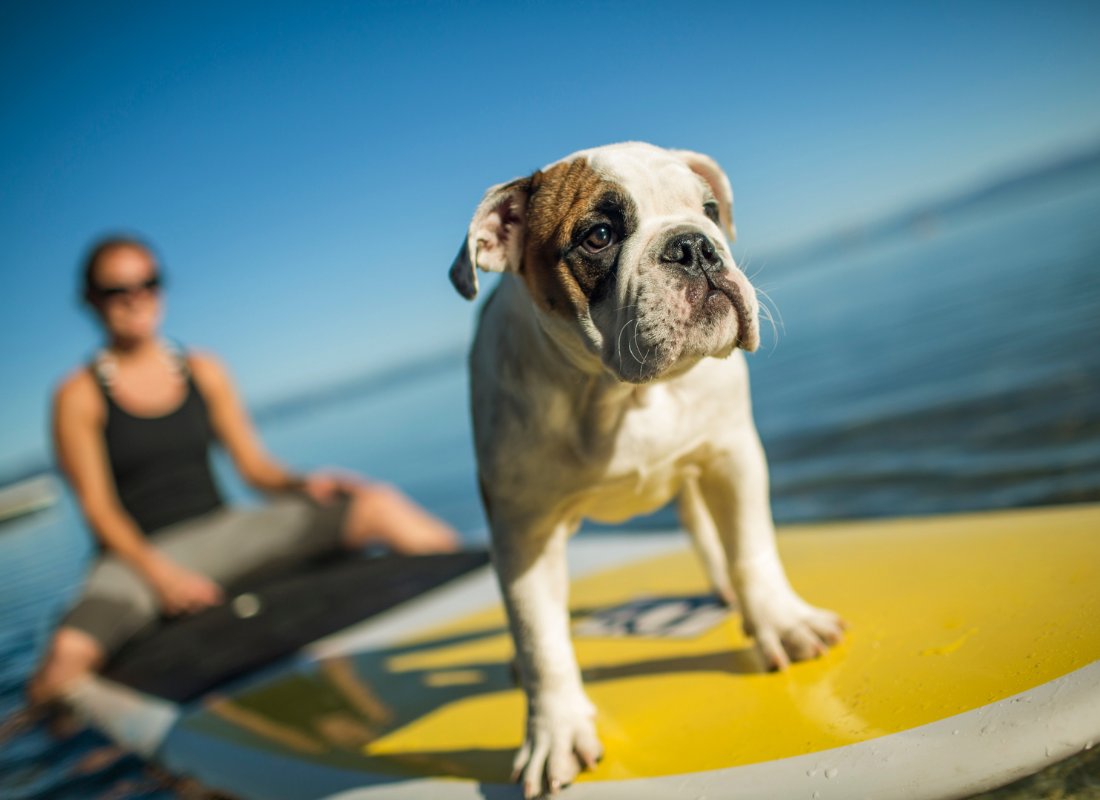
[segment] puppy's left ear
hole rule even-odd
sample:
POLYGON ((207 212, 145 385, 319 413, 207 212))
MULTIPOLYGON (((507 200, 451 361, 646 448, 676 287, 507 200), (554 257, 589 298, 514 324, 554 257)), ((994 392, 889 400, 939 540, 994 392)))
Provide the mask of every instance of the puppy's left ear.
POLYGON ((696 152, 684 150, 673 150, 672 152, 684 160, 690 169, 705 180, 710 187, 719 205, 719 216, 722 227, 731 241, 736 241, 736 230, 733 220, 733 192, 728 178, 720 166, 709 156, 696 152))
POLYGON ((450 281, 464 298, 473 299, 478 293, 478 281, 475 268, 493 272, 518 271, 522 258, 526 229, 526 212, 531 180, 527 178, 521 178, 491 187, 486 193, 478 207, 470 224, 467 236, 450 270, 450 281))

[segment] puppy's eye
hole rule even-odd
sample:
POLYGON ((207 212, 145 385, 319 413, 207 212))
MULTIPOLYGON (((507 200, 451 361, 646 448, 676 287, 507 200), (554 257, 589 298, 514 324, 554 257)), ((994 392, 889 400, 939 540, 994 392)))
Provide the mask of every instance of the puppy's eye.
POLYGON ((715 223, 720 225, 720 215, 718 203, 714 201, 709 201, 704 204, 703 208, 705 215, 715 223))
POLYGON ((591 253, 595 253, 603 250, 614 242, 615 238, 615 233, 611 226, 606 224, 599 224, 592 228, 586 235, 582 243, 585 249, 591 253))

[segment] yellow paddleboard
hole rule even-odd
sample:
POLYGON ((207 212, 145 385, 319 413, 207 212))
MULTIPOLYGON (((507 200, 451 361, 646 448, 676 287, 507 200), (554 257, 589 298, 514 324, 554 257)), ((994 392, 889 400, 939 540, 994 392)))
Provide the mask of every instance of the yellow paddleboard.
MULTIPOLYGON (((763 672, 735 614, 717 606, 685 537, 647 534, 580 537, 570 544, 574 641, 606 754, 602 764, 565 791, 565 799, 665 797, 959 798, 1013 780, 1100 741, 1100 506, 1090 505, 927 518, 790 527, 780 532, 779 547, 793 585, 809 602, 838 611, 851 624, 846 642, 820 659, 777 674, 763 672)), ((487 569, 311 647, 309 659, 294 671, 213 701, 183 722, 167 750, 180 765, 207 761, 198 776, 248 797, 433 798, 513 797, 504 785, 523 730, 524 702, 510 672, 512 650, 493 577, 487 569), (232 767, 213 764, 211 743, 231 755, 232 767)))

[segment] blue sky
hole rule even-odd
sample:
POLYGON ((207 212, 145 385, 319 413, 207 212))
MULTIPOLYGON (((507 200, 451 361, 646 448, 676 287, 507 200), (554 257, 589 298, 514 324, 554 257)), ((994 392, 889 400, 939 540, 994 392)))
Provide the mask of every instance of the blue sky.
POLYGON ((452 292, 445 275, 473 209, 486 186, 530 171, 577 148, 635 138, 708 152, 725 165, 735 188, 740 251, 766 270, 768 253, 1100 139, 1100 5, 1091 2, 799 3, 43 3, 0 6, 0 366, 0 471, 45 451, 47 398, 58 378, 94 351, 97 333, 76 302, 76 264, 88 241, 105 230, 138 230, 158 244, 169 277, 167 334, 223 355, 251 403, 468 340, 474 309, 452 292))

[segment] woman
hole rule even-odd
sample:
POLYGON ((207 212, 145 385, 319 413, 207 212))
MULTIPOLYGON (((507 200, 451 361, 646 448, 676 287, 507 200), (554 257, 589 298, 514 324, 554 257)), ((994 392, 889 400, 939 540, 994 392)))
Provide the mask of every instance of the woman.
POLYGON ((63 699, 69 688, 100 668, 130 637, 160 617, 192 613, 223 601, 224 586, 245 576, 328 551, 382 544, 404 554, 454 550, 455 532, 391 488, 358 479, 324 474, 294 475, 265 453, 224 366, 210 354, 179 352, 158 337, 163 308, 160 271, 150 248, 137 239, 118 237, 101 241, 89 254, 83 271, 84 295, 103 327, 106 343, 93 364, 79 368, 64 380, 54 396, 53 441, 57 461, 102 549, 79 598, 63 620, 28 690, 35 705, 63 699), (223 444, 247 484, 280 497, 259 510, 226 507, 210 472, 208 449, 211 438, 223 444))

